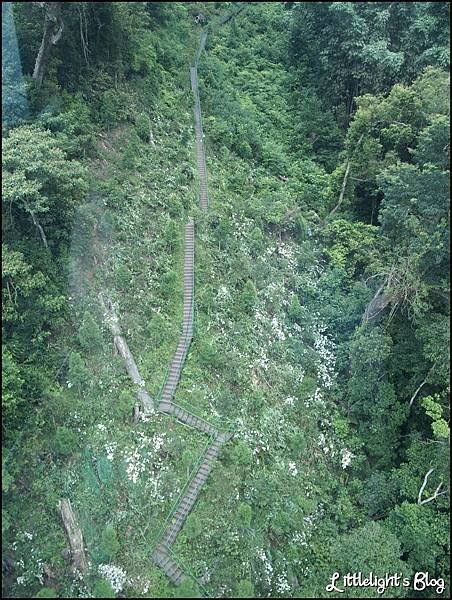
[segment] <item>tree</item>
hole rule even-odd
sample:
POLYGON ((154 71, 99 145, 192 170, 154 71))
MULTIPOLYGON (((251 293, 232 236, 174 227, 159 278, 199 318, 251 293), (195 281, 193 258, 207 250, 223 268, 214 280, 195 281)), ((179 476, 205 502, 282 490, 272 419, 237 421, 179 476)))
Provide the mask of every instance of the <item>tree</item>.
POLYGON ((4 173, 2 186, 4 200, 13 210, 8 217, 14 217, 14 212, 19 220, 23 214, 28 216, 37 230, 44 246, 49 248, 49 238, 56 242, 63 237, 71 225, 76 204, 80 201, 87 189, 85 170, 78 161, 68 160, 57 139, 51 132, 36 126, 27 126, 15 127, 4 140, 2 158, 4 173), (48 228, 53 228, 50 238, 48 228))
POLYGON ((71 352, 69 359, 69 366, 68 373, 69 383, 77 388, 80 394, 81 389, 88 381, 90 376, 84 360, 80 354, 76 352, 71 352))
POLYGON ((89 311, 85 311, 82 322, 80 327, 78 336, 80 344, 85 352, 90 353, 95 353, 101 350, 103 345, 102 336, 99 326, 89 311))
POLYGON ((52 47, 57 44, 63 34, 64 24, 62 16, 62 2, 39 2, 39 4, 44 10, 44 30, 40 48, 37 56, 33 73, 33 79, 39 88, 42 84, 43 80, 51 54, 52 47))
POLYGON ((146 113, 141 113, 137 118, 135 126, 138 135, 142 141, 149 142, 151 133, 151 121, 149 115, 146 113))
POLYGON ((409 83, 428 65, 444 66, 448 65, 448 12, 445 6, 438 10, 434 3, 413 2, 409 5, 401 4, 393 7, 385 4, 371 5, 363 3, 344 3, 326 2, 321 5, 301 3, 292 10, 293 24, 291 44, 292 62, 297 69, 302 88, 312 88, 331 105, 340 107, 346 117, 354 111, 354 97, 366 93, 378 93, 386 91, 398 81, 409 83), (418 32, 429 23, 425 36, 419 36, 418 32))
POLYGON ((241 291, 239 298, 239 305, 240 309, 249 314, 253 309, 255 305, 257 297, 256 289, 253 282, 251 280, 247 280, 241 291))
MULTIPOLYGON (((410 578, 412 571, 410 565, 401 559, 402 551, 400 540, 383 525, 377 522, 370 522, 348 533, 341 534, 333 540, 325 563, 319 567, 319 572, 312 576, 310 584, 314 584, 314 588, 322 597, 325 587, 325 581, 331 581, 331 574, 337 572, 342 576, 348 573, 356 573, 360 572, 364 574, 372 573, 377 577, 384 577, 386 573, 403 573, 404 577, 410 578)), ((375 597, 376 589, 371 587, 364 588, 353 587, 346 589, 345 597, 360 598, 364 597, 369 598, 375 597)), ((390 590, 393 597, 407 597, 408 590, 401 586, 390 590)))
POLYGON ((299 324, 302 320, 303 316, 303 309, 300 303, 298 296, 294 294, 288 309, 288 315, 291 320, 292 321, 299 324))
POLYGON ((450 434, 450 430, 447 422, 443 417, 443 408, 439 401, 440 397, 437 393, 434 397, 430 396, 426 396, 422 401, 422 405, 425 409, 426 415, 432 419, 432 430, 434 437, 438 439, 449 438, 450 434))
POLYGON ((6 347, 2 345, 2 407, 4 411, 4 416, 5 420, 10 421, 16 418, 21 405, 23 402, 22 391, 24 380, 21 376, 21 372, 13 357, 6 347))
POLYGON ((2 131, 23 121, 29 115, 26 88, 26 84, 22 73, 21 62, 17 40, 17 36, 13 12, 12 2, 2 2, 2 87, 2 131))
POLYGON ((426 570, 433 574, 439 575, 438 567, 447 552, 448 524, 447 515, 436 512, 430 504, 422 506, 404 501, 400 506, 394 508, 387 520, 388 527, 397 536, 400 541, 403 552, 407 554, 409 563, 415 571, 426 570))
POLYGON ((391 355, 392 347, 392 339, 379 327, 364 327, 356 330, 350 345, 350 376, 348 380, 348 405, 351 413, 356 421, 360 437, 364 440, 368 454, 381 466, 391 464, 397 449, 397 445, 399 441, 399 429, 408 413, 408 407, 400 403, 395 393, 394 385, 389 379, 388 361, 391 355))

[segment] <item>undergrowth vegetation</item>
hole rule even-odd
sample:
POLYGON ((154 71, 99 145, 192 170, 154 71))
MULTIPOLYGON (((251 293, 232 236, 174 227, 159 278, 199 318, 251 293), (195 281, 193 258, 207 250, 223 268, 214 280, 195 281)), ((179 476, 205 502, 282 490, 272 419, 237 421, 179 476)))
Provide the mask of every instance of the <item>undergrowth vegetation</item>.
MULTIPOLYGON (((7 54, 12 57, 16 29, 25 80, 18 79, 14 57, 5 61, 3 229, 3 537, 6 597, 194 597, 201 592, 194 581, 175 588, 151 560, 152 547, 171 507, 204 450, 208 438, 159 412, 133 422, 136 392, 115 349, 98 296, 112 298, 125 337, 150 395, 157 398, 182 328, 183 228, 191 215, 195 220, 195 330, 174 401, 212 422, 234 428, 173 548, 211 597, 322 597, 333 572, 429 573, 448 581, 448 286, 447 271, 448 77, 445 71, 443 3, 398 3, 393 11, 383 3, 319 3, 314 14, 309 3, 248 3, 240 14, 209 35, 199 68, 210 204, 206 214, 198 207, 199 180, 196 170, 193 107, 189 74, 201 30, 193 18, 201 12, 208 21, 232 8, 234 3, 106 3, 65 3, 65 32, 55 48, 41 87, 30 79, 42 35, 40 3, 8 3, 3 13, 7 54), (57 504, 61 497, 70 498, 84 536, 90 571, 73 576, 57 504), (343 44, 337 56, 327 42, 309 61, 302 57, 308 37, 328 26, 343 44), (17 115, 17 85, 28 87, 29 113, 17 115), (411 31, 427 31, 415 57, 406 43, 411 31), (347 26, 360 32, 362 44, 348 44, 347 26)), ((346 591, 345 597, 377 596, 371 589, 346 591)), ((389 588, 387 597, 406 597, 412 590, 389 588)), ((435 597, 435 590, 426 589, 418 597, 435 597)))

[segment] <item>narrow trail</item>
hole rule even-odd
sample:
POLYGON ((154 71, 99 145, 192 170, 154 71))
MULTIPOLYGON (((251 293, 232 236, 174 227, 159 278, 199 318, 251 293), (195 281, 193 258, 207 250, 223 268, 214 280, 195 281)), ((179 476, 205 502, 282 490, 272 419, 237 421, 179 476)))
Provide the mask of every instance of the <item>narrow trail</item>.
MULTIPOLYGON (((206 433, 210 436, 207 446, 199 462, 175 503, 166 520, 160 533, 151 558, 165 573, 174 584, 178 585, 187 574, 197 581, 181 564, 172 551, 171 548, 187 517, 193 508, 223 446, 234 435, 229 431, 221 431, 206 421, 174 403, 173 399, 193 334, 194 304, 194 221, 191 217, 185 229, 184 276, 184 297, 182 334, 171 362, 167 377, 163 386, 158 405, 159 410, 173 416, 185 424, 206 433)), ((200 188, 199 204, 202 209, 207 212, 209 203, 202 117, 199 93, 197 67, 207 36, 207 30, 203 29, 193 65, 190 69, 191 88, 194 96, 194 105, 196 156, 200 188)), ((219 24, 226 22, 233 15, 228 15, 219 20, 219 24)), ((203 589, 204 595, 208 594, 203 589)))
MULTIPOLYGON (((205 419, 176 404, 173 400, 193 335, 194 325, 194 249, 195 227, 194 219, 190 218, 185 227, 184 252, 183 312, 182 333, 172 359, 160 393, 154 402, 144 388, 144 384, 132 355, 119 329, 118 319, 110 301, 107 308, 101 296, 100 300, 104 311, 104 318, 108 323, 114 337, 115 344, 123 357, 130 377, 139 388, 138 395, 144 415, 152 413, 155 407, 184 424, 208 435, 209 439, 201 456, 166 519, 153 546, 152 559, 166 574, 175 585, 179 584, 184 577, 188 576, 196 581, 204 595, 208 595, 201 585, 174 553, 171 548, 187 517, 193 508, 221 450, 222 446, 234 436, 230 429, 222 430, 210 423, 205 419)), ((196 156, 200 189, 199 202, 202 209, 207 212, 209 204, 206 164, 197 68, 199 60, 207 39, 207 29, 220 26, 244 9, 242 5, 239 10, 223 16, 202 30, 193 66, 190 69, 191 88, 194 96, 194 105, 196 156)))

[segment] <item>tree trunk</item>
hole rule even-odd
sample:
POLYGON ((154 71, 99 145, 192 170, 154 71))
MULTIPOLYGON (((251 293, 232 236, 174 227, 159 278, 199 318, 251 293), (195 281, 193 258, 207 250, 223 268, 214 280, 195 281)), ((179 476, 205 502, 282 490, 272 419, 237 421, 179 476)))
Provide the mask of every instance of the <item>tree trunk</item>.
POLYGON ((44 31, 42 40, 36 60, 32 78, 36 83, 39 88, 42 84, 43 80, 51 53, 52 47, 57 44, 61 37, 63 32, 64 25, 61 13, 62 2, 40 2, 39 4, 45 11, 44 31))
POLYGON ((144 383, 139 372, 133 356, 128 347, 127 343, 121 334, 120 328, 118 324, 118 318, 114 311, 111 301, 107 300, 108 309, 101 295, 99 297, 106 318, 105 319, 109 326, 114 338, 114 342, 115 346, 125 361, 127 371, 135 385, 139 386, 137 394, 145 414, 153 413, 154 404, 152 399, 144 387, 144 383))
POLYGON ((346 168, 343 181, 338 203, 332 210, 330 213, 330 216, 334 214, 338 210, 342 203, 344 198, 347 183, 350 171, 351 163, 351 159, 361 143, 364 136, 364 134, 362 134, 359 139, 355 148, 351 156, 347 161, 346 168))
POLYGON ((32 218, 34 224, 38 230, 42 241, 46 249, 48 249, 48 244, 46 236, 44 231, 42 227, 36 217, 33 211, 30 211, 32 218))
POLYGON ((72 571, 86 572, 88 568, 88 562, 85 554, 83 538, 82 532, 76 521, 69 499, 65 498, 59 501, 58 505, 66 532, 70 545, 72 553, 72 571))

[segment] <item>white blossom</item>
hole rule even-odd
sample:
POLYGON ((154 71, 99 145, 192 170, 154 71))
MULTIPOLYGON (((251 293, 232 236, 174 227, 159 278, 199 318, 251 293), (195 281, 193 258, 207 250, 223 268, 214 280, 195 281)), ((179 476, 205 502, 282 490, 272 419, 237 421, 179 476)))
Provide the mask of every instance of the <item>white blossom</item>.
POLYGON ((355 457, 355 456, 352 452, 347 449, 342 449, 341 452, 342 456, 341 463, 343 469, 346 469, 349 464, 351 463, 351 459, 355 457))
POLYGON ((115 593, 121 592, 126 581, 126 573, 121 567, 110 564, 101 564, 98 568, 99 574, 105 578, 109 582, 113 589, 115 593))
POLYGON ((288 465, 289 474, 293 476, 295 476, 298 474, 298 470, 295 463, 293 462, 289 462, 288 465))

